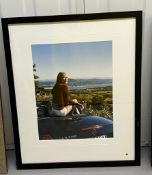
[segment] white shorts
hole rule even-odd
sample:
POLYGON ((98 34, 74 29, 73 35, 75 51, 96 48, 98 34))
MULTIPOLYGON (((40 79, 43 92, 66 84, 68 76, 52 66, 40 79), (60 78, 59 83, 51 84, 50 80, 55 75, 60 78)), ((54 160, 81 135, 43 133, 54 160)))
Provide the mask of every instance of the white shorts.
POLYGON ((61 110, 57 110, 53 108, 52 109, 52 113, 58 116, 66 116, 68 113, 68 111, 66 107, 65 107, 61 110))

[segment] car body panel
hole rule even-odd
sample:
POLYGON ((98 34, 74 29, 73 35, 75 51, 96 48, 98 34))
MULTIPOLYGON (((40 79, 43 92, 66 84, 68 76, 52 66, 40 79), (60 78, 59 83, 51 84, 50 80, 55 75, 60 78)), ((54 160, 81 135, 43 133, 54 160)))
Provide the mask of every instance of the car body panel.
POLYGON ((97 116, 93 116, 84 114, 79 114, 81 115, 70 116, 62 117, 52 116, 54 115, 38 118, 38 122, 39 138, 41 140, 60 139, 72 139, 91 138, 99 137, 103 138, 108 137, 113 137, 113 121, 106 119, 102 117, 97 116))

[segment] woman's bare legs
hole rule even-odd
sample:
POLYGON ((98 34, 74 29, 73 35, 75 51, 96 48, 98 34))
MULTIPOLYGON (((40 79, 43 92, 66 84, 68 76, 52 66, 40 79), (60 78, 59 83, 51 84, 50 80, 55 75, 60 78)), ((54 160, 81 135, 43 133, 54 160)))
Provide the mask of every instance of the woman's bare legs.
POLYGON ((75 103, 76 103, 76 106, 77 104, 79 109, 81 112, 84 108, 84 106, 83 105, 79 103, 77 99, 75 99, 71 100, 75 103))
POLYGON ((72 111, 72 105, 68 105, 65 107, 67 110, 67 114, 72 111))
MULTIPOLYGON (((67 114, 72 111, 73 106, 72 105, 68 105, 64 107, 67 109, 67 114)), ((76 103, 78 102, 77 99, 73 99, 72 101, 76 103)))
MULTIPOLYGON (((77 109, 78 107, 78 112, 80 112, 81 113, 84 108, 84 106, 77 102, 79 101, 76 99, 71 100, 75 103, 76 103, 77 109)), ((73 107, 72 105, 68 105, 64 107, 67 109, 67 114, 68 114, 72 111, 73 107)))

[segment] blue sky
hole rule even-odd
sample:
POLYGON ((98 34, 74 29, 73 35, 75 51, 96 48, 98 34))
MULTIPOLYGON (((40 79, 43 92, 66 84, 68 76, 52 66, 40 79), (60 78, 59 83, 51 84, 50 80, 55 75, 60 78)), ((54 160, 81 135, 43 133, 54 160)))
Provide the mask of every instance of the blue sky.
POLYGON ((99 78, 108 77, 112 78, 112 41, 101 41, 99 42, 90 42, 74 43, 52 44, 36 44, 32 45, 32 50, 33 64, 36 64, 36 68, 37 70, 36 75, 40 76, 40 80, 43 80, 56 79, 57 74, 60 72, 66 72, 67 76, 71 78, 99 78))

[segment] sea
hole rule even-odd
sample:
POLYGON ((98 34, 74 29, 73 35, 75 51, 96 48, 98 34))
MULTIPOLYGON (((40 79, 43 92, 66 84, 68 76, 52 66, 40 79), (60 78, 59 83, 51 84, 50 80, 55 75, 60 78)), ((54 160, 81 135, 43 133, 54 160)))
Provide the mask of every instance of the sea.
MULTIPOLYGON (((74 90, 85 89, 98 88, 107 87, 111 87, 112 85, 112 78, 92 78, 88 79, 69 79, 68 82, 68 86, 69 90, 74 90)), ((55 80, 39 80, 40 86, 44 88, 45 89, 52 89, 55 84, 55 80)))

